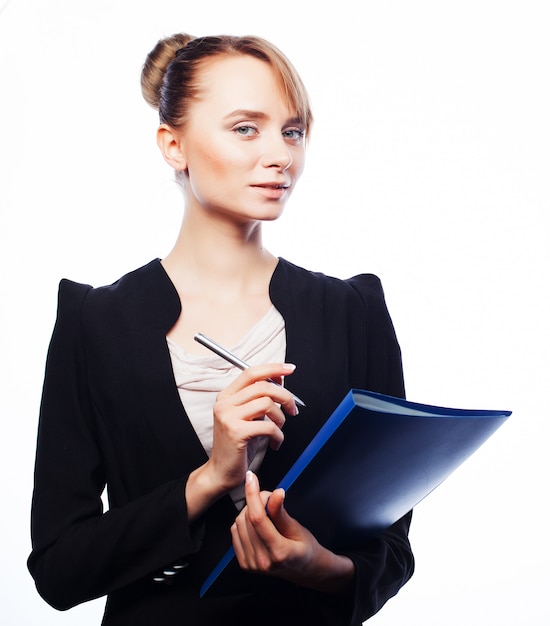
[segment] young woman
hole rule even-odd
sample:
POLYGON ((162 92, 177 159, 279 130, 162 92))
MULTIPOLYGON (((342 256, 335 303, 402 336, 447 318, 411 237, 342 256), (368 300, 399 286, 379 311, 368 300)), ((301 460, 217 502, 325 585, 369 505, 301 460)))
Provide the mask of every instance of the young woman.
POLYGON ((410 514, 376 538, 335 553, 318 543, 314 536, 284 510, 284 493, 274 488, 351 386, 399 396, 404 395, 400 353, 378 278, 366 274, 344 281, 307 271, 269 253, 262 245, 261 223, 278 218, 304 167, 305 139, 313 121, 306 92, 292 65, 275 47, 258 37, 191 37, 182 33, 158 42, 143 67, 142 86, 145 99, 159 110, 158 146, 183 188, 185 207, 181 229, 171 253, 100 289, 64 280, 60 284, 58 316, 48 355, 39 428, 32 517, 33 550, 28 563, 42 597, 59 610, 107 594, 104 625, 154 625, 170 620, 179 624, 361 624, 401 588, 413 572, 413 558, 407 537, 410 514), (230 595, 198 597, 201 584, 232 542, 240 568, 255 575, 230 595), (252 366, 242 373, 194 341, 197 331, 230 348, 252 366), (298 410, 293 394, 266 379, 284 380, 308 407, 298 410), (107 484, 110 508, 103 513, 101 494, 107 484))

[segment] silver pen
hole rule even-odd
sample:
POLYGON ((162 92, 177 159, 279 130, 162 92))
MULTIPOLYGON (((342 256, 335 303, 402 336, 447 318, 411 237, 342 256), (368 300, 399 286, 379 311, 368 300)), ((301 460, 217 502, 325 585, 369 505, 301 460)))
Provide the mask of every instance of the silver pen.
MULTIPOLYGON (((237 367, 242 370, 248 369, 251 366, 245 362, 201 333, 197 333, 194 337, 195 341, 196 341, 237 367)), ((295 395, 291 393, 297 405, 304 407, 306 406, 304 402, 295 395)), ((266 380, 278 386, 283 386, 271 378, 266 380)))

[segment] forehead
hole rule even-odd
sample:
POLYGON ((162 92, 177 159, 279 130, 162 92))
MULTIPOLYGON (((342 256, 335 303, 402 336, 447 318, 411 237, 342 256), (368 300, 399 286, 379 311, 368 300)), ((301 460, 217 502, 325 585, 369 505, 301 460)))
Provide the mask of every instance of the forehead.
POLYGON ((199 97, 200 107, 204 110, 223 112, 229 113, 234 110, 243 109, 256 111, 277 113, 287 117, 296 116, 295 108, 290 104, 280 81, 277 77, 272 67, 266 62, 251 56, 242 55, 221 55, 214 57, 203 64, 199 72, 198 80, 200 87, 199 97))

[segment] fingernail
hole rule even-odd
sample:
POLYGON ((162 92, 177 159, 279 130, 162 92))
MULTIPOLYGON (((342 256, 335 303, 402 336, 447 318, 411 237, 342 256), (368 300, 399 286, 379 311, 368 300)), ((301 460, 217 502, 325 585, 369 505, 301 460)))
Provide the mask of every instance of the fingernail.
POLYGON ((283 369, 287 371, 292 372, 296 369, 296 365, 291 363, 284 363, 283 365, 283 369))
POLYGON ((250 484, 253 480, 253 472, 249 470, 246 473, 245 480, 247 484, 250 484))

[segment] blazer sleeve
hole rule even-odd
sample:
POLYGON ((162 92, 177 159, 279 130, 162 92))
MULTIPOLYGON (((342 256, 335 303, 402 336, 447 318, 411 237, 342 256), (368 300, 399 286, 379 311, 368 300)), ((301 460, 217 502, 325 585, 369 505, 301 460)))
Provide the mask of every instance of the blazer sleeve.
MULTIPOLYGON (((346 553, 354 562, 356 570, 354 593, 353 614, 349 623, 354 624, 363 622, 380 610, 387 600, 394 596, 411 577, 414 570, 414 559, 408 536, 412 514, 412 510, 384 532, 369 542, 362 548, 346 553)), ((399 397, 405 397, 401 352, 386 304, 382 286, 379 279, 372 275, 360 275, 349 281, 361 297, 365 313, 365 320, 367 331, 367 369, 365 389, 399 397)))
POLYGON ((28 567, 43 598, 55 608, 64 610, 82 602, 101 596, 150 574, 163 566, 197 550, 197 537, 193 536, 188 523, 184 494, 186 476, 160 486, 150 493, 104 514, 101 497, 105 484, 101 453, 96 439, 87 387, 85 355, 80 329, 81 311, 91 287, 64 280, 60 285, 57 318, 48 353, 39 422, 31 521, 32 551, 28 561, 28 567))

